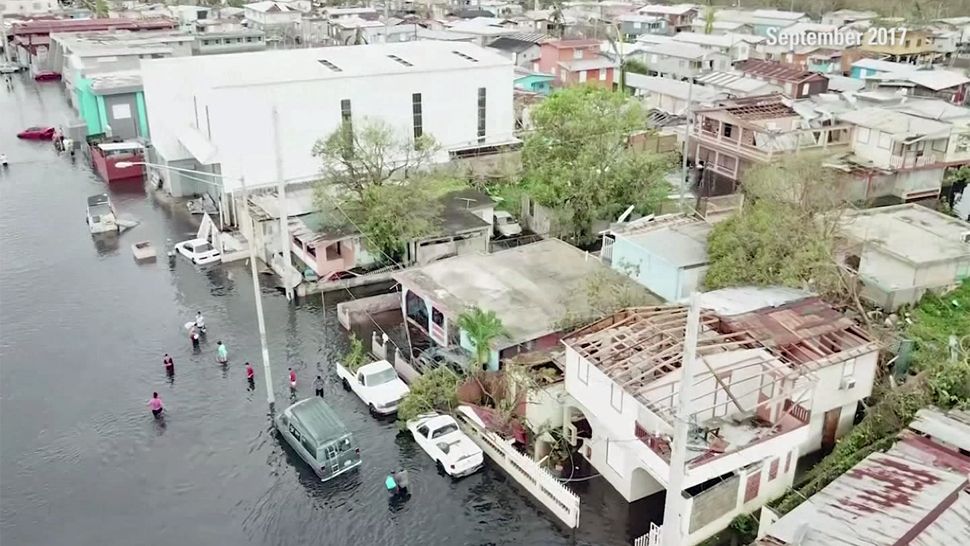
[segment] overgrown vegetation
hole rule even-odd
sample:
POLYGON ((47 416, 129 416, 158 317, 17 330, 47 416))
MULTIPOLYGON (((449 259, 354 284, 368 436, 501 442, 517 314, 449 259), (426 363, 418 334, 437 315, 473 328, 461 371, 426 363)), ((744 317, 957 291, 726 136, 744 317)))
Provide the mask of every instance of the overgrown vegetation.
MULTIPOLYGON (((601 268, 586 277, 584 289, 586 293, 586 303, 580 303, 576 306, 567 308, 565 316, 556 324, 557 329, 564 330, 573 330, 595 321, 602 317, 608 316, 622 309, 650 305, 658 302, 657 298, 638 283, 633 281, 615 270, 607 268, 601 268)), ((635 271, 628 270, 628 272, 635 275, 635 271)))
POLYGON ((350 347, 343 360, 343 366, 352 373, 354 373, 366 362, 366 352, 362 342, 356 334, 352 332, 350 335, 350 347))
POLYGON ((671 163, 668 157, 641 153, 629 149, 627 143, 629 134, 645 129, 646 114, 639 101, 624 94, 597 87, 581 86, 559 91, 544 101, 531 115, 536 129, 525 141, 522 154, 526 190, 536 202, 555 211, 564 237, 582 245, 593 240, 592 224, 594 220, 614 218, 630 205, 635 205, 638 212, 653 213, 670 189, 663 177, 671 163))
POLYGON ((812 290, 830 299, 842 299, 849 286, 835 258, 837 227, 846 204, 842 197, 846 184, 842 173, 822 166, 821 157, 804 154, 787 158, 777 163, 758 165, 746 172, 742 181, 747 201, 739 213, 715 226, 708 240, 709 267, 703 283, 708 290, 741 285, 779 285, 812 290))
POLYGON ((430 371, 417 378, 409 386, 411 391, 403 399, 398 407, 398 418, 401 425, 425 413, 434 412, 451 413, 457 405, 457 389, 461 379, 445 367, 441 367, 430 371))

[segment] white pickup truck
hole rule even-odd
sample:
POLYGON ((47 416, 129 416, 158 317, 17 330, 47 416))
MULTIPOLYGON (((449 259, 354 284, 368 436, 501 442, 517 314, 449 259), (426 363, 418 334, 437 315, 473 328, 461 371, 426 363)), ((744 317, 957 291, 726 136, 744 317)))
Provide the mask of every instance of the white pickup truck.
POLYGON ((396 412, 401 399, 410 392, 408 386, 400 379, 390 363, 384 359, 361 367, 355 373, 351 372, 338 362, 336 366, 337 375, 341 380, 345 390, 352 391, 367 405, 371 413, 377 415, 388 415, 396 412))

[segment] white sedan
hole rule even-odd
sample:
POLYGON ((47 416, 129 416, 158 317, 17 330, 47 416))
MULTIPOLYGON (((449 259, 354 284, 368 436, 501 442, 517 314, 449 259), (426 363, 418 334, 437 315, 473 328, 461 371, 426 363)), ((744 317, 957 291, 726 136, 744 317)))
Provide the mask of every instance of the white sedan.
POLYGON ((427 414, 407 422, 407 427, 418 444, 436 463, 439 469, 453 478, 460 478, 474 473, 483 466, 483 451, 459 429, 458 425, 451 416, 436 414, 427 414))
POLYGON ((204 265, 214 263, 221 261, 221 253, 211 245, 209 241, 205 239, 193 239, 177 243, 175 247, 180 254, 190 260, 193 264, 204 265))

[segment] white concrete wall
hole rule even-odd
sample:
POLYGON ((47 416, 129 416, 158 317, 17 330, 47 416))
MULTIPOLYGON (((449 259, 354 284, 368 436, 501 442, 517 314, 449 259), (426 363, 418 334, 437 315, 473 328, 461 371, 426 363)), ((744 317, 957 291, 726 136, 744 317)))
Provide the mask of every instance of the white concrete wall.
POLYGON ((800 447, 800 453, 804 455, 816 451, 821 448, 823 436, 825 413, 841 407, 840 422, 836 432, 836 438, 842 437, 851 427, 858 402, 871 394, 878 361, 878 353, 875 351, 824 367, 813 374, 818 380, 813 390, 811 402, 801 402, 811 410, 808 438, 800 447), (843 382, 847 377, 854 377, 856 385, 851 389, 842 388, 843 382))
POLYGON ((856 126, 851 144, 853 152, 860 157, 872 161, 876 166, 888 168, 890 164, 890 158, 892 154, 893 142, 891 135, 877 130, 856 126))
POLYGON ((563 404, 562 400, 566 395, 565 382, 560 382, 529 389, 526 395, 526 420, 531 428, 535 431, 547 428, 560 428, 563 424, 563 404))
MULTIPOLYGON (((285 138, 283 149, 283 179, 310 178, 319 174, 320 161, 310 154, 314 143, 338 129, 341 123, 341 100, 350 99, 354 124, 364 123, 365 117, 382 120, 409 137, 412 133, 412 93, 422 93, 424 133, 434 137, 443 146, 437 161, 447 161, 447 150, 477 145, 477 93, 479 87, 486 87, 486 136, 484 145, 504 143, 513 138, 512 65, 496 67, 470 68, 460 72, 447 71, 324 80, 218 89, 198 96, 199 130, 211 129, 211 141, 218 149, 223 174, 233 180, 245 174, 247 183, 255 186, 273 182, 276 178, 273 150, 272 108, 277 105, 281 133, 285 138)), ((177 140, 159 130, 152 118, 175 116, 194 125, 193 104, 188 85, 177 81, 164 82, 169 97, 182 97, 181 101, 168 100, 160 106, 147 87, 159 85, 157 78, 149 77, 145 92, 150 111, 159 108, 149 119, 154 139, 177 140)), ((227 192, 236 188, 233 182, 227 182, 227 192)))

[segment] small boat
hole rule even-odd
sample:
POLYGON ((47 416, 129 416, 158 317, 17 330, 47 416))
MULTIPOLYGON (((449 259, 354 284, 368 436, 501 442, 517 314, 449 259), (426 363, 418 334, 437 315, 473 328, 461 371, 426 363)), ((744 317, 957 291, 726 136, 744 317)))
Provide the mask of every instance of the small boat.
POLYGON ((156 251, 150 241, 141 241, 132 244, 132 252, 136 261, 156 261, 156 251))
POLYGON ((117 233, 119 229, 114 209, 107 194, 100 194, 88 197, 87 202, 87 216, 86 220, 91 233, 95 234, 111 232, 117 233))

